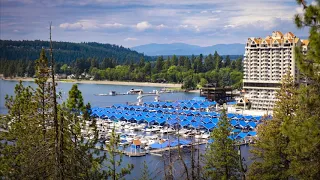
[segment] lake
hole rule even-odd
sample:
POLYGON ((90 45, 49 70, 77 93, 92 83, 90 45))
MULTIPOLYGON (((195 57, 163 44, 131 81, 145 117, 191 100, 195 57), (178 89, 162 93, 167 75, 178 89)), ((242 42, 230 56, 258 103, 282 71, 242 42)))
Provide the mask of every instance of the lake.
MULTIPOLYGON (((82 92, 85 103, 90 102, 93 107, 97 106, 99 107, 110 106, 114 104, 124 104, 128 102, 137 102, 137 95, 109 96, 95 96, 94 94, 108 93, 112 90, 121 93, 125 93, 131 89, 143 89, 144 92, 150 92, 154 90, 159 90, 162 88, 156 87, 129 86, 113 85, 91 84, 83 84, 79 83, 78 87, 82 92)), ((126 179, 138 179, 141 175, 143 166, 143 162, 146 161, 149 169, 152 175, 150 176, 154 179, 163 179, 163 173, 162 171, 164 166, 162 157, 149 155, 142 157, 129 157, 123 156, 123 163, 132 163, 135 167, 130 175, 127 176, 126 179)), ((15 81, 8 81, 0 80, 0 114, 6 114, 7 110, 5 107, 5 94, 14 95, 14 91, 15 85, 19 82, 15 81)), ((188 93, 180 92, 178 93, 168 93, 160 95, 160 101, 171 100, 187 100, 200 95, 197 93, 188 93)), ((62 93, 62 99, 66 100, 68 92, 72 88, 73 83, 58 83, 57 90, 62 93)), ((246 163, 251 163, 248 159, 250 146, 242 146, 241 151, 243 156, 246 160, 246 163)), ((30 86, 35 88, 36 84, 33 82, 22 82, 26 86, 30 86)), ((146 97, 142 100, 145 102, 155 101, 153 97, 146 97)), ((177 164, 175 167, 177 170, 182 165, 177 164)), ((201 149, 204 150, 204 146, 201 146, 201 149)), ((188 164, 190 165, 190 161, 188 164)))
MULTIPOLYGON (((78 87, 82 92, 83 97, 85 103, 90 102, 93 107, 97 106, 99 107, 110 106, 114 104, 124 104, 127 102, 137 102, 137 95, 130 95, 108 96, 96 96, 93 94, 107 94, 112 90, 118 93, 125 93, 131 89, 143 89, 144 92, 151 92, 154 90, 159 90, 162 88, 156 87, 135 86, 119 85, 115 85, 93 84, 85 84, 79 83, 78 87)), ((14 95, 14 89, 16 84, 18 84, 18 81, 14 81, 0 80, 0 114, 6 114, 7 110, 4 105, 5 105, 5 98, 6 94, 10 95, 14 95)), ((171 93, 161 94, 160 99, 161 101, 170 100, 184 100, 191 99, 194 97, 199 96, 199 93, 187 93, 182 92, 178 93, 171 93)), ((68 92, 72 88, 73 83, 58 83, 57 92, 62 92, 63 100, 66 100, 68 92)), ((36 87, 36 84, 33 82, 23 82, 23 85, 27 86, 36 87)), ((154 101, 154 97, 144 97, 143 101, 146 102, 154 101)))

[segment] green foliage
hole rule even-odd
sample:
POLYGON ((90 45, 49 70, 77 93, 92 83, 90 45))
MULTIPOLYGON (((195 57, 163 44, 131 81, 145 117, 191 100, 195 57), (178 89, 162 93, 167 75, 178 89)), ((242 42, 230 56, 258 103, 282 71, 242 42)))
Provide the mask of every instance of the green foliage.
POLYGON ((320 28, 319 24, 320 16, 320 2, 319 0, 313 5, 307 5, 305 0, 297 0, 298 4, 302 6, 304 11, 304 15, 296 15, 295 20, 298 28, 306 27, 310 28, 308 51, 305 55, 300 48, 296 48, 295 53, 295 57, 299 67, 299 70, 307 81, 307 84, 301 84, 298 88, 294 86, 293 79, 289 77, 285 78, 281 89, 278 95, 279 100, 274 109, 274 119, 266 122, 263 126, 260 126, 258 132, 259 140, 254 150, 255 158, 259 159, 253 163, 249 174, 252 179, 318 179, 320 176, 320 87, 320 71, 319 67, 320 61, 320 28))
POLYGON ((144 161, 143 165, 142 174, 142 178, 141 176, 140 180, 151 180, 150 176, 149 178, 149 173, 148 166, 146 162, 147 161, 144 161))
MULTIPOLYGON (((139 62, 140 58, 144 57, 148 61, 152 59, 144 55, 135 51, 130 50, 129 48, 125 48, 121 46, 91 42, 76 43, 66 42, 53 42, 54 50, 55 54, 55 58, 58 62, 62 62, 67 63, 75 60, 79 58, 83 58, 86 59, 91 57, 95 57, 100 61, 107 57, 112 57, 116 59, 119 63, 123 63, 129 59, 139 62)), ((33 41, 22 41, 4 40, 0 40, 0 55, 1 59, 16 60, 20 59, 25 60, 33 60, 37 59, 40 52, 42 48, 49 49, 49 42, 37 40, 33 41)))
POLYGON ((183 82, 182 89, 185 89, 190 90, 195 89, 196 85, 196 83, 194 81, 193 76, 186 76, 188 77, 184 78, 183 82))
POLYGON ((200 81, 199 85, 202 87, 208 83, 208 82, 205 78, 201 78, 200 81))
POLYGON ((239 157, 234 141, 229 138, 228 137, 231 131, 231 126, 227 118, 226 114, 226 110, 223 110, 219 121, 216 128, 212 131, 211 137, 214 141, 209 147, 206 151, 205 156, 204 176, 208 179, 240 179, 240 165, 238 161, 239 157))
MULTIPOLYGON (((97 150, 95 146, 97 142, 97 133, 95 125, 86 128, 84 119, 80 117, 63 104, 57 106, 57 112, 53 111, 54 103, 54 86, 51 82, 47 81, 49 76, 48 65, 47 59, 43 50, 40 55, 40 57, 36 62, 36 73, 37 77, 36 82, 38 86, 35 91, 29 87, 24 87, 21 82, 15 87, 15 96, 6 96, 6 105, 9 113, 6 118, 0 120, 0 126, 6 131, 1 131, 0 136, 0 140, 5 143, 0 143, 0 155, 1 177, 8 179, 106 179, 106 173, 101 170, 101 165, 105 159, 106 155, 97 150), (53 123, 55 113, 57 114, 58 125, 53 123)), ((83 105, 83 100, 70 100, 71 108, 79 112, 83 105)), ((83 99, 79 96, 70 96, 76 99, 83 99)), ((87 111, 86 118, 90 117, 90 111, 87 111)), ((74 89, 73 89, 78 95, 82 93, 74 89)))
POLYGON ((110 178, 114 180, 122 179, 125 175, 130 174, 132 169, 134 168, 133 164, 127 164, 127 167, 122 167, 118 173, 118 169, 122 164, 122 156, 123 156, 119 149, 120 149, 120 144, 119 146, 120 140, 120 136, 117 134, 116 134, 114 129, 112 129, 112 133, 111 134, 109 143, 106 144, 106 148, 108 152, 108 161, 106 173, 107 173, 108 177, 112 177, 110 178))
MULTIPOLYGON (((219 86, 232 86, 235 88, 240 88, 242 84, 242 59, 232 60, 230 66, 228 66, 230 58, 228 55, 226 58, 226 62, 222 63, 222 58, 216 51, 213 57, 210 53, 205 59, 202 55, 196 56, 192 55, 190 60, 188 56, 180 56, 178 57, 174 55, 165 59, 160 55, 155 62, 146 61, 142 56, 139 62, 135 64, 132 60, 127 59, 125 64, 119 64, 115 58, 105 58, 102 60, 95 58, 81 58, 68 63, 59 62, 55 64, 56 73, 63 73, 67 75, 74 74, 76 78, 80 78, 82 73, 87 73, 92 76, 95 80, 102 80, 106 79, 111 81, 115 80, 122 81, 153 82, 186 83, 182 88, 190 89, 194 89, 198 86, 196 84, 203 85, 205 81, 203 79, 206 79, 208 83, 215 83, 219 86)), ((16 61, 0 60, 2 65, 0 68, 0 73, 4 73, 5 77, 11 77, 23 75, 32 76, 34 75, 34 70, 33 72, 29 70, 30 62, 34 61, 19 61, 18 66, 15 65, 16 61), (18 67, 27 67, 26 72, 21 68, 18 67)))
POLYGON ((249 175, 250 179, 287 179, 291 176, 288 172, 290 165, 288 154, 288 146, 290 142, 290 138, 282 131, 287 128, 292 122, 294 118, 298 103, 296 98, 296 94, 297 94, 293 79, 288 73, 284 78, 282 84, 280 91, 278 91, 277 98, 280 100, 276 102, 274 110, 273 119, 265 121, 264 124, 260 125, 258 129, 258 134, 259 140, 254 146, 254 150, 251 152, 255 155, 253 158, 257 160, 251 165, 249 175))
POLYGON ((78 86, 77 84, 73 84, 73 85, 70 91, 69 92, 69 93, 67 101, 67 107, 72 110, 76 110, 80 111, 78 113, 82 112, 83 111, 85 107, 84 106, 82 94, 80 90, 79 91, 78 86))

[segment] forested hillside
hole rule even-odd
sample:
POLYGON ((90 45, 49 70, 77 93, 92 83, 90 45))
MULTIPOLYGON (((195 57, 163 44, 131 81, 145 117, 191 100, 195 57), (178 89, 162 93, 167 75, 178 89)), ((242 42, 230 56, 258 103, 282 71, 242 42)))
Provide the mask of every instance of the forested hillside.
MULTIPOLYGON (((75 60, 79 58, 83 58, 85 59, 90 58, 94 58, 99 61, 105 58, 112 58, 120 64, 129 61, 138 62, 143 56, 145 60, 150 60, 151 58, 143 55, 143 54, 118 45, 104 44, 92 42, 82 43, 60 42, 53 42, 55 58, 56 62, 63 62, 67 63, 75 60)), ((8 60, 34 60, 38 58, 42 48, 47 49, 49 48, 49 41, 39 41, 41 40, 29 41, 26 40, 22 41, 0 40, 0 58, 8 60)))

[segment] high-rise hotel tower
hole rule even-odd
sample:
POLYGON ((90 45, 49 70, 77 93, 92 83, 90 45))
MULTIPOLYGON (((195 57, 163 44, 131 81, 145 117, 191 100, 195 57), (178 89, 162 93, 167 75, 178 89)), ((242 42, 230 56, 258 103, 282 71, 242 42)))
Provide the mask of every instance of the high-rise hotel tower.
POLYGON ((302 46, 303 51, 307 52, 308 40, 300 39, 290 32, 283 34, 279 31, 274 31, 271 36, 268 36, 264 38, 248 38, 245 49, 244 60, 244 69, 243 88, 245 91, 247 99, 251 102, 251 109, 265 110, 269 110, 273 109, 274 103, 276 100, 276 90, 280 88, 282 78, 289 70, 296 83, 300 83, 301 79, 296 64, 294 54, 294 50, 296 46, 302 46))

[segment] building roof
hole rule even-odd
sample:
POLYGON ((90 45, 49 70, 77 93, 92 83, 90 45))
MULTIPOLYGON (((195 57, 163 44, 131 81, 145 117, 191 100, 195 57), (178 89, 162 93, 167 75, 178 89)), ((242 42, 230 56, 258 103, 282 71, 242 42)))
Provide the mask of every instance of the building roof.
POLYGON ((133 144, 137 146, 140 145, 141 145, 141 141, 139 140, 133 140, 133 144))

